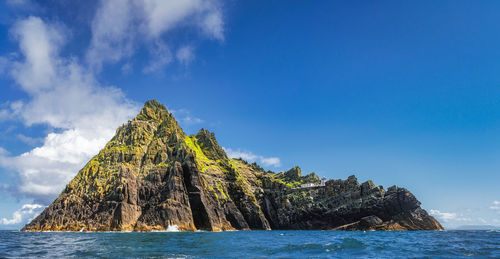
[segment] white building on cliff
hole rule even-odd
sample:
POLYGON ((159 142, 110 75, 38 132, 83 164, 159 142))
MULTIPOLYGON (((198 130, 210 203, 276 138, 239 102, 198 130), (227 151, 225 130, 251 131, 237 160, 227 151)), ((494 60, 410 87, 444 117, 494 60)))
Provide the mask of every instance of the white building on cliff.
POLYGON ((316 184, 312 183, 301 184, 301 188, 307 188, 316 187, 320 187, 325 186, 326 180, 327 179, 323 177, 322 179, 321 177, 321 181, 320 184, 316 184))

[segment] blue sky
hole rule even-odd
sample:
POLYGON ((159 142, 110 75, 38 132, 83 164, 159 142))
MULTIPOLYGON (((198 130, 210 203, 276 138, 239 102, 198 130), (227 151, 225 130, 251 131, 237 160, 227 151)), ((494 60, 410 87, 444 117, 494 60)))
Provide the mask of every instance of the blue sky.
POLYGON ((500 66, 500 2, 492 1, 361 1, 356 3, 329 1, 168 1, 45 1, 9 0, 0 4, 0 209, 0 228, 18 228, 52 201, 82 165, 106 143, 116 128, 136 113, 144 101, 155 98, 172 110, 187 133, 195 133, 202 127, 215 132, 220 144, 234 155, 242 155, 278 172, 299 164, 305 172, 315 172, 328 178, 343 179, 354 173, 361 182, 369 179, 386 187, 393 185, 405 187, 414 193, 426 209, 448 227, 473 224, 500 225, 500 66))

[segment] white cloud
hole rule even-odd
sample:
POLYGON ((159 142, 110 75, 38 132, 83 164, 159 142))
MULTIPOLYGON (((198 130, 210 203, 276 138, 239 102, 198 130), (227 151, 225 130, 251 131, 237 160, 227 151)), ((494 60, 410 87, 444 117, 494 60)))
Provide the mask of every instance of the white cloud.
POLYGON ((154 45, 154 47, 150 48, 150 59, 149 63, 143 70, 144 73, 150 73, 158 71, 166 65, 170 63, 173 60, 172 55, 170 50, 167 45, 160 41, 156 41, 154 45))
POLYGON ((186 18, 196 12, 200 11, 202 1, 194 0, 173 0, 169 1, 155 0, 146 0, 140 4, 143 8, 144 21, 146 29, 145 31, 152 37, 157 37, 172 28, 186 18))
POLYGON ((29 94, 36 94, 50 88, 53 82, 52 81, 56 75, 55 66, 59 64, 53 59, 57 56, 60 47, 65 40, 61 33, 58 32, 56 28, 50 26, 46 26, 40 18, 36 17, 30 17, 15 24, 12 30, 13 35, 19 42, 19 46, 25 57, 24 62, 17 62, 13 63, 14 69, 11 71, 21 87, 29 94))
POLYGON ((0 106, 6 107, 1 109, 0 110, 0 122, 5 120, 9 120, 15 118, 15 115, 18 114, 23 105, 24 104, 20 101, 17 101, 13 102, 8 102, 0 106))
POLYGON ((149 35, 150 37, 155 38, 177 26, 189 20, 192 25, 198 26, 203 30, 211 37, 221 40, 223 39, 223 27, 222 14, 220 10, 218 1, 208 0, 172 0, 168 1, 158 0, 147 0, 145 1, 135 1, 135 4, 142 7, 142 17, 140 17, 143 28, 143 32, 149 35))
POLYGON ((493 201, 491 206, 489 208, 496 211, 500 212, 500 201, 495 201, 497 200, 493 201))
MULTIPOLYGON (((154 55, 158 48, 158 43, 165 45, 162 39, 166 34, 175 28, 184 27, 191 27, 200 28, 204 35, 220 41, 224 40, 224 25, 219 0, 171 0, 167 1, 159 0, 111 0, 100 2, 97 12, 92 23, 92 41, 87 57, 88 62, 94 67, 98 69, 105 63, 115 63, 124 58, 133 55, 134 49, 145 43, 151 50, 154 55)), ((166 46, 162 49, 165 55, 161 60, 147 66, 143 71, 148 72, 158 70, 160 66, 164 66, 171 62, 166 57, 166 46)))
POLYGON ((265 157, 258 155, 254 154, 251 152, 238 150, 234 150, 230 148, 227 148, 223 147, 223 148, 227 155, 231 158, 241 158, 249 162, 258 162, 265 166, 281 167, 281 162, 279 158, 275 157, 265 157))
POLYGON ((29 0, 6 0, 6 2, 7 4, 12 6, 27 5, 31 4, 31 1, 29 0))
POLYGON ((133 7, 130 0, 101 0, 92 23, 92 36, 91 45, 87 54, 87 59, 90 64, 100 70, 102 63, 107 62, 114 63, 126 56, 130 56, 133 51, 133 40, 135 37, 132 25, 133 7))
POLYGON ((31 11, 39 11, 40 7, 39 5, 31 0, 6 0, 5 3, 11 8, 16 10, 31 11))
POLYGON ((467 222, 472 220, 469 218, 463 217, 462 215, 455 213, 446 212, 442 212, 438 210, 431 209, 429 212, 431 215, 436 217, 440 220, 447 223, 450 222, 454 221, 457 222, 467 222))
POLYGON ((30 97, 28 101, 11 103, 9 110, 28 126, 35 124, 44 124, 56 129, 44 138, 43 144, 23 154, 15 156, 0 155, 0 165, 17 172, 21 180, 17 191, 44 203, 50 201, 61 191, 64 186, 90 158, 98 152, 113 135, 117 127, 138 112, 138 107, 125 98, 118 88, 100 86, 92 73, 80 65, 76 59, 64 59, 58 55, 64 41, 61 31, 55 26, 47 24, 37 17, 30 17, 15 24, 12 31, 19 43, 21 52, 25 59, 14 62, 11 74, 14 80, 30 97))
POLYGON ((181 122, 182 122, 188 125, 197 124, 202 123, 203 121, 202 119, 195 117, 187 116, 183 118, 181 118, 181 122))
POLYGON ((9 110, 5 109, 1 109, 0 112, 0 122, 11 118, 11 112, 9 110))
POLYGON ((0 147, 0 148, 0 157, 2 155, 6 155, 10 153, 5 149, 6 148, 0 147))
POLYGON ((0 57, 0 75, 3 75, 7 69, 9 64, 9 60, 5 57, 0 57))
POLYGON ((203 21, 203 30, 209 35, 215 38, 220 40, 224 40, 223 28, 223 24, 222 17, 220 12, 212 12, 206 16, 203 21))
POLYGON ((443 221, 447 221, 454 220, 457 216, 457 214, 455 213, 440 212, 439 210, 435 210, 431 209, 430 212, 431 215, 434 216, 443 221))
POLYGON ((267 158, 263 157, 260 157, 260 160, 262 164, 266 166, 270 166, 279 167, 281 164, 280 159, 276 157, 271 157, 267 158))
POLYGON ((192 114, 189 110, 183 109, 169 109, 170 112, 174 115, 176 119, 179 123, 185 125, 183 126, 188 126, 201 123, 204 122, 203 120, 193 115, 192 114))
POLYGON ((194 59, 194 57, 193 48, 190 46, 183 46, 177 50, 176 57, 178 61, 182 64, 186 66, 190 64, 194 59))
POLYGON ((22 134, 17 134, 16 137, 20 140, 26 144, 30 145, 34 145, 39 144, 44 141, 42 140, 44 139, 30 137, 22 134))
POLYGON ((254 162, 258 159, 260 157, 250 152, 247 152, 239 150, 234 150, 230 148, 227 148, 223 147, 224 150, 230 158, 241 158, 247 161, 254 162))
POLYGON ((28 220, 31 220, 37 216, 43 211, 44 208, 45 207, 39 204, 24 204, 20 209, 14 212, 11 219, 3 218, 0 219, 0 224, 7 225, 12 225, 21 223, 28 220))
POLYGON ((132 73, 133 69, 133 65, 129 62, 125 63, 121 68, 121 70, 122 74, 126 75, 132 73))
POLYGON ((28 2, 30 1, 26 0, 6 0, 6 3, 9 5, 15 6, 18 5, 23 5, 27 3, 28 2))

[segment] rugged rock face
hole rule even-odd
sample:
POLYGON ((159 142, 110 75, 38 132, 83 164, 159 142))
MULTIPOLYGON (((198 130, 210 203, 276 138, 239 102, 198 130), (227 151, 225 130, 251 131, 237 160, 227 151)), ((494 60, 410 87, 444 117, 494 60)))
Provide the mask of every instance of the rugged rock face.
POLYGON ((140 231, 163 230, 175 224, 181 230, 189 231, 198 230, 220 231, 224 230, 273 229, 363 230, 439 230, 443 227, 420 207, 420 202, 406 189, 393 186, 386 191, 380 186, 376 186, 370 181, 360 184, 353 175, 346 180, 330 180, 323 186, 319 186, 319 177, 313 173, 303 177, 299 167, 295 167, 286 172, 276 173, 264 170, 255 163, 250 164, 240 159, 230 159, 216 141, 214 134, 202 129, 197 135, 187 136, 164 106, 153 100, 147 102, 137 117, 117 129, 116 134, 99 153, 86 164, 52 204, 21 230, 28 231, 140 231), (302 183, 315 183, 316 187, 300 188, 302 183))

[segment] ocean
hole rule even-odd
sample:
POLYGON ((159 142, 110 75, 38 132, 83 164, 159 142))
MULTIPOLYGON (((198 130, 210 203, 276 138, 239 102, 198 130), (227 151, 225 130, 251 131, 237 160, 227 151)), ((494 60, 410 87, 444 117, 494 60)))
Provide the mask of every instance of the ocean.
POLYGON ((21 257, 44 258, 209 258, 263 258, 267 257, 288 258, 449 258, 500 258, 500 231, 411 231, 405 232, 321 231, 245 231, 223 232, 153 232, 149 233, 127 232, 118 233, 108 232, 103 233, 69 232, 38 232, 28 233, 16 231, 0 231, 0 258, 17 258, 21 257))

